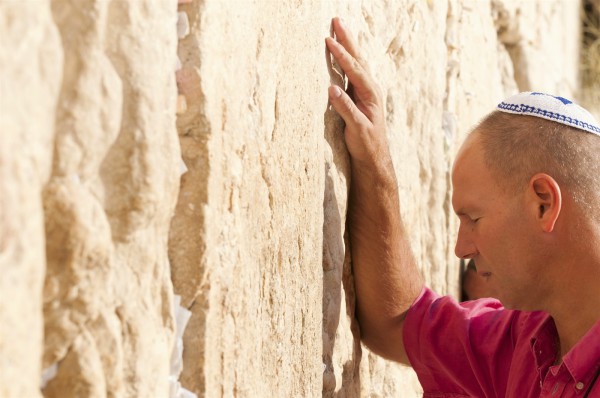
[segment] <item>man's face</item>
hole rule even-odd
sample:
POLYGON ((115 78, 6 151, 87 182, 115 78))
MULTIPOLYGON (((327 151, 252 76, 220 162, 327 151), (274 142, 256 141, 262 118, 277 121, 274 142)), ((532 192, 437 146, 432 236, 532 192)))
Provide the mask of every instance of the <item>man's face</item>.
POLYGON ((457 157, 453 171, 453 207, 460 220, 460 224, 455 253, 460 258, 473 258, 476 264, 477 272, 486 279, 506 308, 531 309, 536 304, 534 286, 539 274, 533 241, 530 239, 535 233, 523 202, 523 192, 508 192, 499 186, 497 177, 493 175, 485 164, 483 151, 477 133, 473 133, 466 140, 457 157))

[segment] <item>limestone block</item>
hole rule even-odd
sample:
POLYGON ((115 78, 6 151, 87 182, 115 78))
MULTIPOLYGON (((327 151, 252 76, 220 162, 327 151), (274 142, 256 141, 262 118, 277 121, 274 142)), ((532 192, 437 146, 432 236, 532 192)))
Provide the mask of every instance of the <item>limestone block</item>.
POLYGON ((13 398, 40 397, 39 389, 43 340, 42 291, 45 269, 43 216, 41 192, 50 175, 52 156, 51 148, 54 136, 54 116, 60 85, 63 59, 60 40, 52 18, 49 1, 23 2, 1 1, 0 6, 0 396, 13 398))
POLYGON ((62 86, 57 109, 52 176, 43 193, 48 267, 44 290, 45 345, 43 367, 58 363, 58 372, 43 391, 46 397, 61 396, 167 396, 169 387, 170 360, 174 344, 174 322, 171 309, 172 293, 166 247, 168 229, 178 191, 179 151, 175 129, 175 103, 176 95, 174 74, 176 34, 176 5, 165 3, 88 1, 52 2, 53 17, 60 32, 65 55, 62 86))
POLYGON ((320 10, 320 1, 308 1, 299 6, 284 2, 237 3, 209 1, 186 6, 191 29, 190 35, 180 41, 179 54, 183 66, 178 77, 180 92, 187 97, 188 111, 177 119, 183 156, 189 171, 183 175, 177 209, 171 231, 170 252, 175 290, 184 304, 191 307, 192 316, 184 338, 183 386, 203 396, 317 396, 321 393, 322 371, 321 348, 322 315, 323 147, 323 115, 326 110, 326 70, 324 66, 323 33, 327 18, 315 18, 314 12, 320 10))

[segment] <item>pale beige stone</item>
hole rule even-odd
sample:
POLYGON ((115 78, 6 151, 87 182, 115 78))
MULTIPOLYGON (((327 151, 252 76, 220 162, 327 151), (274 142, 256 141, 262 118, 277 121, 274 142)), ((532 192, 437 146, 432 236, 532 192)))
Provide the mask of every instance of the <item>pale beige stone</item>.
POLYGON ((69 396, 78 397, 101 398, 107 396, 107 381, 105 380, 99 353, 93 338, 87 331, 76 336, 66 355, 61 360, 60 366, 61 370, 56 377, 51 380, 43 390, 45 396, 56 397, 69 396))
POLYGON ((42 367, 41 361, 43 342, 42 291, 46 266, 44 251, 45 246, 41 192, 50 175, 52 160, 51 148, 54 137, 54 115, 60 86, 63 60, 59 36, 52 20, 49 1, 24 2, 2 1, 0 5, 0 396, 9 398, 40 397, 39 386, 42 367))
POLYGON ((176 34, 174 30, 176 6, 161 2, 149 6, 141 2, 112 2, 90 0, 74 2, 58 1, 52 4, 53 16, 61 34, 65 56, 64 79, 57 109, 52 176, 43 193, 48 267, 44 291, 45 346, 43 361, 44 368, 58 362, 58 374, 43 390, 45 396, 166 396, 169 386, 169 364, 174 343, 174 324, 171 308, 172 293, 166 247, 167 233, 178 187, 179 153, 175 132, 175 81, 174 74, 176 34))
POLYGON ((273 2, 240 5, 233 3, 208 2, 188 14, 192 31, 180 44, 183 77, 191 76, 193 98, 186 92, 178 78, 180 90, 188 101, 188 111, 178 122, 183 155, 189 170, 183 177, 178 207, 171 232, 170 256, 173 268, 175 290, 191 308, 193 314, 184 339, 184 366, 182 380, 184 387, 207 396, 318 396, 321 392, 322 364, 321 355, 322 281, 323 175, 323 113, 326 107, 326 70, 323 63, 323 20, 316 19, 311 10, 319 10, 320 2, 305 2, 299 10, 292 4, 273 2), (290 72, 305 70, 312 84, 301 84, 290 72), (283 51, 283 29, 296 39, 285 44, 290 49, 283 51))
POLYGON ((499 39, 506 47, 513 62, 516 81, 520 91, 541 91, 574 99, 579 89, 579 45, 574 43, 580 36, 580 10, 578 1, 556 0, 534 1, 504 0, 492 0, 494 12, 498 14, 496 22, 499 32, 499 39))

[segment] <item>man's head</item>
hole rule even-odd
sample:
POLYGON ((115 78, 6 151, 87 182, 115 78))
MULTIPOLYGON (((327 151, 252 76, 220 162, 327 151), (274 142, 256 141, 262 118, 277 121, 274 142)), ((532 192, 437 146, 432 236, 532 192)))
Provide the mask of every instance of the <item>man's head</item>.
POLYGON ((453 206, 461 222, 456 247, 457 257, 476 260, 478 273, 488 279, 490 284, 498 290, 498 297, 506 307, 529 310, 544 309, 545 301, 556 292, 557 281, 565 274, 571 251, 581 238, 575 235, 587 225, 600 223, 600 169, 599 165, 600 137, 565 125, 538 117, 496 111, 489 115, 468 137, 457 156, 453 171, 453 206))

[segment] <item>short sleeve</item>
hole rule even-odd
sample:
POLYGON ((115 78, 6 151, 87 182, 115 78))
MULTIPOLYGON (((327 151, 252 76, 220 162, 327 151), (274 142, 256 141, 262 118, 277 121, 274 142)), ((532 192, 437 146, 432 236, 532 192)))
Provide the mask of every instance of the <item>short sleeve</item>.
POLYGON ((447 393, 470 396, 504 397, 514 351, 523 327, 527 322, 528 314, 504 309, 499 301, 492 299, 483 299, 460 303, 450 297, 442 297, 425 287, 407 313, 403 328, 404 345, 410 362, 417 374, 426 394, 447 393))

